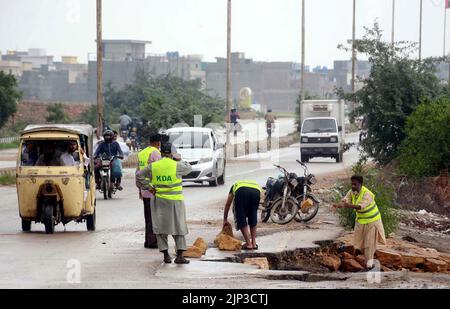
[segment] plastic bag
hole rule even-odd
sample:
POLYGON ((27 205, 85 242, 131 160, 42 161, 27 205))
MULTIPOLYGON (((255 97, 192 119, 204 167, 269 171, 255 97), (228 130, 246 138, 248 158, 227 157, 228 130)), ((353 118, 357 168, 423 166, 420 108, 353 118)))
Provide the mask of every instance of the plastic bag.
POLYGON ((114 178, 121 178, 122 176, 122 164, 120 159, 115 158, 112 163, 111 166, 111 177, 114 178))

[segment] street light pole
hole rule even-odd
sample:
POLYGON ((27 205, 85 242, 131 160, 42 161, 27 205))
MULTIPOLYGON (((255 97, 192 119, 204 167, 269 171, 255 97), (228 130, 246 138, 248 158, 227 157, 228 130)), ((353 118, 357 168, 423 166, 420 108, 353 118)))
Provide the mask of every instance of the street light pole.
MULTIPOLYGON (((304 75, 305 69, 305 0, 302 0, 302 29, 301 34, 302 32, 301 51, 301 90, 300 88, 301 94, 301 101, 304 101, 305 97, 304 75)), ((301 111, 301 105, 300 107, 300 113, 301 111)))
POLYGON ((396 0, 392 0, 392 32, 391 39, 392 45, 394 45, 395 39, 395 14, 396 0))
POLYGON ((421 61, 422 57, 422 29, 423 11, 423 0, 420 0, 420 17, 419 34, 419 61, 421 61))
POLYGON ((102 0, 97 0, 97 16, 96 20, 97 28, 97 42, 96 40, 97 46, 97 114, 98 112, 97 119, 97 137, 101 136, 103 132, 104 109, 103 102, 103 63, 102 58, 103 60, 102 32, 102 0))
MULTIPOLYGON (((226 116, 228 126, 230 126, 231 120, 231 83, 231 0, 227 0, 227 67, 226 98, 226 111, 227 115, 226 116)), ((230 133, 227 127, 226 141, 227 145, 230 143, 230 133)))
MULTIPOLYGON (((352 90, 352 93, 355 93, 356 87, 355 89, 355 85, 356 57, 356 46, 355 42, 356 34, 356 0, 353 0, 353 17, 352 36, 352 82, 351 86, 352 90)), ((353 102, 353 111, 356 107, 356 102, 353 102)))

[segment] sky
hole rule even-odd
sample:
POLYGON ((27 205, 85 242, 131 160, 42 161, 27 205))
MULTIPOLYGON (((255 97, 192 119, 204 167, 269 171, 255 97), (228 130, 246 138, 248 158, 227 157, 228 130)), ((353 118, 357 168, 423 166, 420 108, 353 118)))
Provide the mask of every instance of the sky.
MULTIPOLYGON (((179 51, 181 55, 190 54, 202 55, 205 61, 214 61, 216 57, 226 57, 226 28, 227 0, 103 0, 103 39, 124 39, 147 40, 152 42, 147 48, 147 53, 164 54, 168 51, 179 51)), ((26 50, 30 48, 43 48, 58 61, 61 56, 78 56, 80 62, 86 62, 89 56, 95 54, 96 24, 96 0, 0 0, 0 52, 4 53, 8 50, 26 50)), ((301 62, 301 0, 232 0, 232 52, 244 52, 247 57, 259 61, 288 61, 301 62)), ((306 0, 306 64, 313 67, 318 65, 332 67, 333 60, 349 59, 351 54, 337 50, 337 45, 351 39, 352 23, 352 0, 306 0)), ((444 36, 444 0, 423 0, 423 57, 442 56, 444 36)), ((392 0, 356 0, 357 38, 364 34, 363 26, 372 26, 376 18, 385 32, 386 41, 390 40, 391 30, 392 0)), ((396 0, 396 40, 419 41, 419 0, 396 0)), ((447 52, 450 52, 450 28, 447 32, 447 52)))

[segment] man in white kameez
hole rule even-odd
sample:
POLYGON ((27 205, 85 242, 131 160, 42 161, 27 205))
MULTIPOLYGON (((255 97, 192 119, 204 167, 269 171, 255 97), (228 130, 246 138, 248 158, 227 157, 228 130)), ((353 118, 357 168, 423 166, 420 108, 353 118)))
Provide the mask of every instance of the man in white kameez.
POLYGON ((192 169, 191 165, 187 162, 183 161, 178 157, 174 158, 172 154, 170 143, 165 143, 161 145, 161 153, 162 159, 152 163, 136 173, 136 184, 143 190, 148 190, 155 195, 155 201, 151 205, 152 222, 153 230, 157 238, 158 249, 164 254, 164 263, 171 263, 172 259, 168 252, 168 235, 172 235, 176 244, 177 256, 174 262, 177 264, 186 264, 190 261, 183 257, 183 253, 187 248, 185 236, 188 232, 184 200, 182 189, 182 176, 189 174, 192 169), (150 185, 147 179, 151 179, 150 185))

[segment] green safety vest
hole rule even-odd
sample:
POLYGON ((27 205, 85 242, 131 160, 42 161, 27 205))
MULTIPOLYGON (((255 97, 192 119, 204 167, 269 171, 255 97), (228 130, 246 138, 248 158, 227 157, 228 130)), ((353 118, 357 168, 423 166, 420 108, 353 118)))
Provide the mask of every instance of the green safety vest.
POLYGON ((253 188, 259 190, 261 193, 262 189, 257 182, 253 181, 249 181, 245 180, 246 181, 237 181, 233 186, 233 194, 235 194, 238 189, 242 187, 244 187, 253 188))
POLYGON ((151 182, 152 186, 156 189, 156 197, 169 200, 180 201, 184 200, 182 189, 182 179, 176 177, 177 166, 177 162, 169 158, 164 158, 160 160, 151 164, 152 168, 152 178, 151 182))
POLYGON ((373 203, 372 203, 363 209, 359 210, 360 211, 356 210, 356 218, 357 222, 364 225, 364 224, 368 224, 376 221, 381 219, 381 215, 376 204, 374 195, 370 190, 363 186, 362 187, 360 192, 357 196, 352 193, 351 195, 352 197, 352 204, 355 205, 359 205, 365 193, 367 192, 371 195, 373 199, 373 203))
POLYGON ((159 150, 157 148, 149 146, 150 147, 147 147, 138 153, 139 170, 141 170, 145 168, 148 164, 149 159, 151 155, 154 151, 157 151, 159 154, 159 150))

